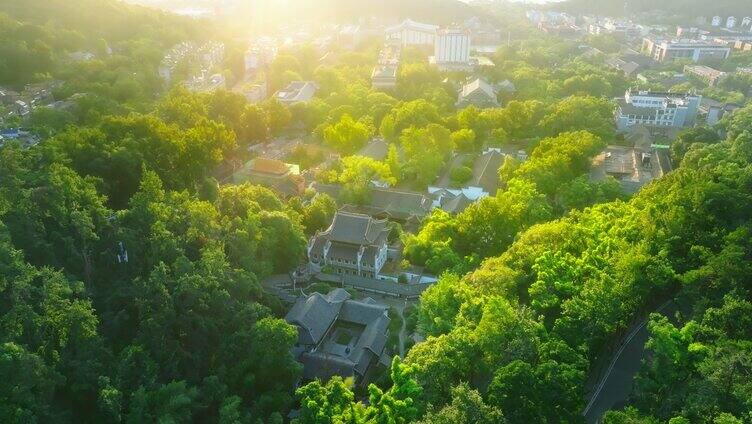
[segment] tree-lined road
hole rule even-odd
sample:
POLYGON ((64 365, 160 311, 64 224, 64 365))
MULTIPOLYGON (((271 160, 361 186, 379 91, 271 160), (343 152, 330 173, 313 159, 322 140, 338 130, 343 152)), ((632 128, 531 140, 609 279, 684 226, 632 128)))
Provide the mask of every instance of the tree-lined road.
MULTIPOLYGON (((583 413, 587 423, 598 423, 607 410, 621 408, 626 401, 632 389, 633 379, 640 369, 642 360, 645 355, 645 344, 650 336, 647 326, 647 318, 634 326, 622 342, 619 349, 615 353, 605 373, 601 378, 583 413)), ((673 313, 673 309, 668 306, 673 304, 669 301, 661 305, 656 311, 668 316, 673 313)))

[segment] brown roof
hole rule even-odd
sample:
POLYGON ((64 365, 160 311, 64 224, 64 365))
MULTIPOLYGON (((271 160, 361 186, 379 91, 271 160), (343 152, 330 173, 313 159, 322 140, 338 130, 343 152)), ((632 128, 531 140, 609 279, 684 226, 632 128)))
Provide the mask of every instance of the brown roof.
POLYGON ((271 174, 282 175, 286 174, 289 170, 287 166, 282 162, 278 160, 263 158, 259 157, 252 160, 250 167, 251 171, 264 173, 271 174))

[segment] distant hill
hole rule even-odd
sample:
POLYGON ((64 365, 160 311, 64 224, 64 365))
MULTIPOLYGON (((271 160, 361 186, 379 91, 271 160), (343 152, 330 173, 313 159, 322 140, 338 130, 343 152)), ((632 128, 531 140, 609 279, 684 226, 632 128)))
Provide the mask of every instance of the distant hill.
POLYGON ((752 2, 748 0, 718 0, 714 1, 700 0, 664 0, 660 1, 650 0, 569 0, 551 7, 575 13, 591 13, 605 15, 620 15, 634 13, 648 12, 654 10, 660 10, 679 15, 685 15, 689 17, 721 15, 726 16, 734 15, 740 17, 752 15, 752 2))
POLYGON ((58 29, 78 32, 86 37, 104 38, 109 42, 147 37, 162 41, 168 44, 187 37, 186 33, 191 32, 191 36, 200 35, 200 28, 190 19, 168 14, 157 10, 127 4, 119 0, 0 0, 0 14, 5 14, 21 22, 43 26, 50 25, 58 29))
POLYGON ((258 15, 260 4, 265 15, 279 19, 304 17, 308 19, 319 19, 324 21, 345 22, 352 22, 362 18, 374 17, 385 18, 404 18, 409 17, 416 20, 440 24, 446 24, 463 20, 471 16, 481 14, 474 7, 457 0, 305 0, 293 0, 268 2, 258 1, 247 2, 241 14, 247 16, 258 15))

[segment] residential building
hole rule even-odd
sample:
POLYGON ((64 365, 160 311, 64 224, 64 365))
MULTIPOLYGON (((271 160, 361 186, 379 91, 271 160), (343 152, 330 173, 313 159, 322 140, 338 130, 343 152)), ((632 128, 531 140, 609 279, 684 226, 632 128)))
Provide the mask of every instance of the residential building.
POLYGON ((439 26, 417 22, 407 19, 398 25, 386 29, 386 39, 399 40, 403 46, 410 45, 433 45, 439 26))
POLYGON ((273 61, 277 54, 277 49, 266 40, 266 44, 260 41, 251 47, 245 52, 244 57, 245 72, 250 73, 254 72, 269 65, 273 61))
POLYGON ((299 297, 285 318, 287 322, 295 326, 298 331, 298 338, 293 350, 294 357, 304 365, 302 379, 306 381, 317 380, 326 381, 334 376, 352 377, 358 385, 366 386, 373 372, 381 364, 387 367, 391 359, 386 348, 389 330, 388 306, 382 305, 370 298, 359 301, 352 299, 350 294, 342 288, 337 288, 325 295, 318 293, 299 297))
POLYGON ((197 45, 191 42, 183 42, 174 46, 164 57, 158 69, 159 76, 168 84, 172 83, 173 74, 178 65, 187 61, 198 66, 202 75, 208 74, 215 66, 220 64, 224 60, 225 48, 224 43, 214 42, 208 42, 201 45, 197 45))
POLYGON ((236 184, 246 182, 263 186, 272 189, 284 197, 290 197, 300 195, 304 190, 304 181, 300 174, 300 170, 298 165, 284 163, 278 160, 270 159, 261 157, 257 157, 249 161, 239 170, 233 174, 233 180, 236 184))
POLYGON ((593 35, 606 34, 610 34, 617 38, 624 40, 625 39, 633 39, 642 36, 644 30, 630 21, 618 20, 610 18, 603 19, 603 21, 592 23, 588 26, 588 32, 593 35))
POLYGON ((282 103, 287 104, 292 104, 306 102, 312 99, 319 88, 313 81, 293 81, 284 89, 280 90, 275 94, 275 98, 282 103))
POLYGON ((616 113, 616 128, 621 131, 638 124, 660 127, 685 127, 694 124, 698 111, 699 104, 702 96, 686 93, 657 92, 641 90, 632 88, 626 91, 624 98, 618 100, 618 105, 616 113))
POLYGON ((186 88, 194 92, 213 92, 217 90, 226 88, 226 80, 223 74, 218 73, 209 75, 205 71, 200 74, 193 77, 185 83, 186 88))
POLYGON ((677 26, 676 37, 679 39, 696 39, 699 33, 699 28, 694 27, 677 26))
POLYGON ((736 25, 736 17, 732 16, 729 16, 727 19, 726 24, 726 28, 731 29, 733 29, 736 25))
POLYGON ((684 72, 689 75, 693 76, 701 80, 706 83, 710 86, 715 86, 729 75, 725 72, 721 71, 702 65, 686 65, 684 68, 684 72))
POLYGON ((481 78, 477 78, 465 84, 464 84, 458 96, 458 99, 456 105, 458 108, 462 108, 472 105, 481 108, 494 107, 498 107, 499 103, 497 97, 497 90, 490 84, 481 78))
POLYGON ((721 25, 721 19, 723 19, 719 16, 714 16, 711 21, 711 24, 713 27, 717 27, 721 25))
POLYGON ((341 275, 350 275, 369 278, 377 278, 387 260, 387 238, 390 231, 387 220, 377 220, 367 215, 342 211, 337 211, 331 224, 325 231, 319 232, 310 239, 307 250, 309 261, 312 267, 322 269, 331 267, 331 272, 341 275))
POLYGON ((658 39, 651 37, 647 37, 643 39, 643 44, 642 48, 643 52, 657 61, 662 62, 680 59, 689 59, 695 62, 700 62, 713 59, 728 59, 731 49, 727 44, 714 41, 689 40, 685 39, 679 40, 674 40, 658 39))
POLYGON ((395 88, 397 83, 398 65, 378 65, 373 68, 371 76, 372 88, 377 89, 391 89, 395 88))

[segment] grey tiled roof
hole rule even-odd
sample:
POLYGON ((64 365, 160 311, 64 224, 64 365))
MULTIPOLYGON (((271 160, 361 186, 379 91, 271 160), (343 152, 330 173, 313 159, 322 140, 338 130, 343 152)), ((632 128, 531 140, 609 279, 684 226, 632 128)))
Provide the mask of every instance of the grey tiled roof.
POLYGON ((480 156, 475 162, 473 172, 473 178, 467 185, 480 187, 491 196, 495 196, 500 184, 500 178, 498 172, 504 160, 504 154, 491 150, 480 156))
POLYGON ((474 202, 462 193, 457 195, 452 197, 446 197, 447 200, 444 201, 441 206, 442 210, 443 210, 451 214, 457 214, 461 212, 474 202))
POLYGON ((287 321, 301 328, 300 337, 301 344, 314 344, 319 343, 334 320, 339 312, 343 300, 331 300, 319 293, 315 293, 310 296, 295 303, 293 307, 286 316, 287 321))
POLYGON ((432 208, 432 202, 422 193, 385 189, 374 188, 371 193, 371 203, 372 207, 385 212, 398 219, 404 219, 412 216, 416 216, 421 218, 429 214, 432 208))
POLYGON ((376 220, 366 215, 338 211, 335 216, 331 225, 328 230, 324 233, 329 240, 352 244, 373 244, 379 241, 388 231, 386 220, 376 220))
POLYGON ((382 356, 386 344, 389 321, 387 306, 377 304, 372 298, 361 301, 351 300, 349 294, 344 289, 336 289, 325 296, 318 293, 299 299, 287 315, 286 320, 298 327, 301 338, 298 343, 310 346, 317 345, 315 350, 309 348, 298 356, 304 367, 303 377, 307 380, 317 378, 325 380, 334 375, 362 377, 367 371, 369 366, 382 356), (353 335, 353 341, 343 345, 335 337, 339 330, 353 335), (305 338, 306 334, 314 337, 305 338))

